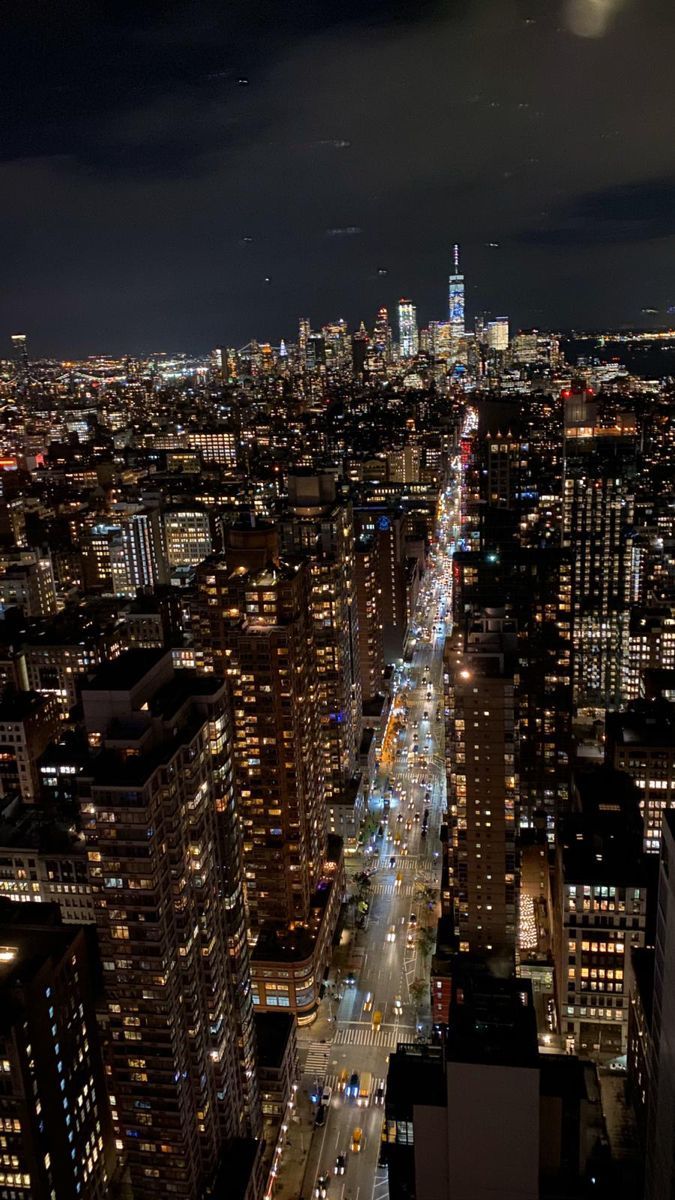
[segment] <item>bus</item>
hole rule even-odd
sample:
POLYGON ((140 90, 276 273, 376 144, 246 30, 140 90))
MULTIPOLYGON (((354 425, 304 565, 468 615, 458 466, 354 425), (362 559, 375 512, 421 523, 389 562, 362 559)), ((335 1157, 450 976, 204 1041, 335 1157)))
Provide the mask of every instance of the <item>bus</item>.
POLYGON ((372 1075, 368 1072, 362 1072, 360 1079, 360 1087, 358 1097, 358 1106, 367 1106, 369 1102, 372 1086, 372 1075))

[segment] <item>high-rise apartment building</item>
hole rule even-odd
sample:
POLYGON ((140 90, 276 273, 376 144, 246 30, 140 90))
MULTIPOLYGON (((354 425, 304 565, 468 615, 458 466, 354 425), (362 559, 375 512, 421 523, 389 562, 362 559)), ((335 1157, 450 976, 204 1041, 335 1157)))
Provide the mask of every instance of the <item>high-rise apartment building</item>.
POLYGON ((23 550, 13 554, 0 571, 0 610, 15 606, 21 609, 25 618, 32 619, 53 615, 58 609, 54 573, 50 556, 37 551, 23 550))
POLYGON ((0 820, 0 896, 24 904, 57 904, 65 924, 93 924, 95 920, 94 900, 89 879, 86 849, 81 838, 68 821, 53 817, 38 805, 19 805, 15 803, 7 806, 0 820))
POLYGON ((359 650, 361 690, 364 701, 382 691, 384 680, 384 656, 381 608, 381 591, 378 566, 378 544, 373 534, 358 539, 355 546, 355 576, 359 626, 359 650))
POLYGON ((406 559, 405 540, 408 524, 406 515, 399 509, 375 505, 355 509, 355 522, 358 536, 374 536, 377 546, 377 558, 385 661, 390 662, 401 655, 407 620, 406 593, 406 559))
POLYGON ((610 425, 599 405, 587 391, 573 391, 565 400, 565 453, 563 493, 563 546, 571 551, 573 568, 572 589, 572 616, 575 703, 580 707, 620 703, 626 663, 629 614, 634 591, 632 546, 633 536, 635 481, 635 422, 632 413, 612 414, 610 425))
POLYGON ((228 676, 231 682, 234 714, 236 780, 242 826, 247 904, 251 926, 257 930, 266 924, 280 928, 306 920, 310 896, 319 878, 325 846, 326 823, 321 716, 310 600, 310 576, 308 560, 282 561, 273 533, 266 537, 267 531, 233 529, 224 557, 207 559, 198 569, 199 607, 195 639, 206 669, 228 676))
POLYGON ((624 1054, 627 1043, 631 952, 645 945, 648 916, 650 865, 642 851, 642 828, 635 794, 629 777, 608 768, 578 774, 574 780, 578 807, 561 822, 557 851, 554 895, 554 939, 560 1032, 584 1054, 624 1054))
POLYGON ((622 690, 625 701, 635 700, 644 695, 644 676, 647 671, 664 669, 675 670, 675 606, 671 604, 634 606, 630 613, 628 633, 628 645, 622 690))
POLYGON ((83 929, 62 924, 55 904, 18 904, 3 899, 0 903, 0 1196, 39 1200, 106 1200, 117 1164, 111 1116, 97 1027, 91 955, 83 929))
POLYGON ((170 568, 189 566, 195 566, 212 552, 213 547, 210 518, 207 509, 195 505, 187 507, 173 507, 165 510, 163 516, 168 564, 170 568))
POLYGON ((57 734, 60 716, 58 706, 54 696, 25 691, 16 692, 10 690, 0 698, 0 795, 19 795, 24 803, 33 804, 40 800, 39 789, 38 758, 57 734))
POLYGON ((660 848, 664 813, 675 806, 675 704, 660 699, 636 701, 624 711, 607 712, 605 722, 605 750, 607 763, 627 773, 633 780, 638 797, 644 826, 644 850, 657 855, 660 848))
POLYGON ((121 534, 118 563, 123 568, 124 586, 117 589, 117 594, 135 595, 138 588, 155 587, 168 582, 168 575, 164 529, 161 511, 157 508, 146 508, 139 506, 126 506, 125 510, 118 506, 116 510, 121 518, 121 534))
POLYGON ((239 439, 236 429, 232 428, 216 428, 209 430, 188 430, 187 439, 188 447, 199 452, 205 462, 214 462, 225 468, 232 470, 236 469, 239 455, 238 451, 239 439))
POLYGON ((61 717, 65 720, 78 699, 78 689, 82 675, 108 660, 117 658, 124 646, 123 624, 116 616, 95 616, 83 605, 74 605, 64 610, 49 622, 32 628, 27 632, 24 643, 27 685, 31 690, 55 696, 61 717))
POLYGON ((128 504, 117 505, 108 519, 94 523, 83 535, 82 552, 84 582, 86 587, 99 590, 104 594, 134 597, 138 588, 152 588, 169 582, 164 520, 159 509, 128 504))
POLYGON ((225 681, 173 670, 170 653, 136 650, 102 666, 83 692, 84 721, 92 754, 80 782, 82 819, 89 852, 91 882, 96 894, 98 936, 103 969, 113 1116, 128 1164, 134 1195, 141 1198, 170 1194, 194 1200, 214 1179, 225 1143, 258 1126, 250 1046, 242 1045, 247 980, 238 978, 237 958, 244 942, 243 922, 227 910, 243 900, 228 758, 229 701, 225 681))
POLYGON ((419 339, 417 323, 417 311, 415 306, 410 300, 400 299, 398 306, 399 350, 401 358, 408 359, 416 356, 419 349, 419 339))
POLYGON ((671 1200, 675 1190, 675 812, 669 811, 664 818, 658 889, 653 1009, 651 1035, 652 1055, 647 1120, 647 1158, 645 1200, 671 1200))
POLYGON ((334 477, 329 474, 317 475, 308 472, 291 474, 288 483, 288 502, 280 521, 282 549, 286 554, 306 557, 309 566, 310 600, 321 718, 324 759, 323 773, 327 799, 340 793, 356 773, 356 757, 362 734, 362 702, 360 664, 358 606, 355 576, 355 538, 353 509, 350 501, 337 496, 334 477))
POLYGON ((501 612, 484 611, 468 618, 466 627, 446 643, 446 673, 450 682, 446 702, 449 710, 447 748, 449 806, 451 814, 453 917, 459 951, 514 962, 516 939, 516 832, 518 789, 514 686, 516 625, 501 612))
POLYGON ((395 483, 419 483, 422 454, 422 450, 420 446, 413 443, 408 443, 399 449, 387 451, 387 474, 388 482, 395 483))

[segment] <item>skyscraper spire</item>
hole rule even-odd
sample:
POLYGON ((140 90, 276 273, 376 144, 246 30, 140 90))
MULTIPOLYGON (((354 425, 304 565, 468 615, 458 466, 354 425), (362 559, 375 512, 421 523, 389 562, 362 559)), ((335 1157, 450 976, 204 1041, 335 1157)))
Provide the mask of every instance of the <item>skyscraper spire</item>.
POLYGON ((459 244, 454 244, 453 249, 453 257, 454 269, 453 273, 458 276, 459 272, 459 244))

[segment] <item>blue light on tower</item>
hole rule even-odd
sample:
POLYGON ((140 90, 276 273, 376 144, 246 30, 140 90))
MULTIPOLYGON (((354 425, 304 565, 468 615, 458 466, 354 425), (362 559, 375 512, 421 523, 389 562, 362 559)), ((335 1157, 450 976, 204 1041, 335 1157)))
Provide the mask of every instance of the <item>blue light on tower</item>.
POLYGON ((459 247, 456 243, 453 249, 453 271, 449 277, 448 304, 450 335, 453 340, 463 337, 465 332, 465 299, 464 276, 460 273, 459 262, 459 247))

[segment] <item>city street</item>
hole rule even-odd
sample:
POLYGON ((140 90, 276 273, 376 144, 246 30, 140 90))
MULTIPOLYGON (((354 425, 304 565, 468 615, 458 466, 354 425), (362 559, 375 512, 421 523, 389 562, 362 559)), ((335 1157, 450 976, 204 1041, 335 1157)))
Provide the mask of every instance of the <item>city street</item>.
POLYGON ((350 861, 350 878, 362 871, 370 872, 369 909, 362 928, 356 928, 357 910, 353 908, 331 971, 329 994, 315 1025, 299 1032, 302 1076, 301 1092, 309 1096, 330 1090, 324 1124, 313 1132, 300 1195, 306 1200, 314 1197, 318 1177, 329 1176, 328 1200, 386 1200, 387 1190, 386 1170, 377 1169, 388 1059, 398 1043, 429 1035, 429 965, 433 939, 427 935, 426 955, 422 948, 425 927, 435 929, 440 875, 439 829, 445 805, 443 647, 451 615, 451 542, 455 534, 454 490, 450 487, 441 498, 437 544, 421 590, 415 616, 409 631, 405 662, 397 667, 394 689, 395 733, 372 792, 370 811, 378 823, 360 854, 350 861), (344 1085, 354 1073, 360 1078, 361 1102, 345 1094, 344 1085), (345 1174, 334 1174, 337 1156, 344 1155, 345 1174), (421 979, 426 985, 415 999, 414 981, 421 979), (353 1130, 361 1130, 356 1151, 353 1130), (423 888, 434 889, 424 897, 423 888))

